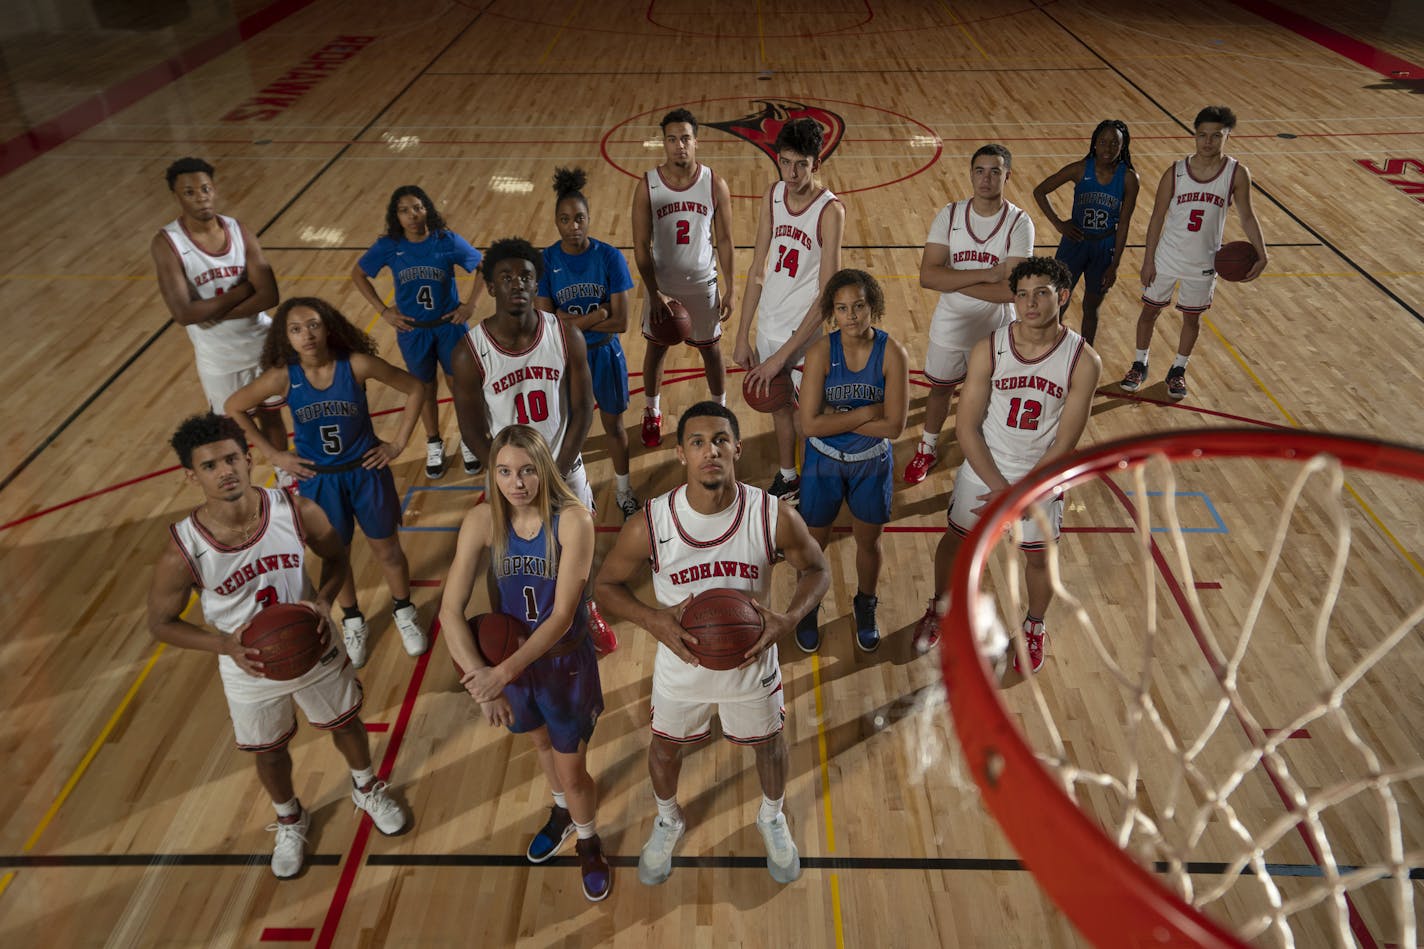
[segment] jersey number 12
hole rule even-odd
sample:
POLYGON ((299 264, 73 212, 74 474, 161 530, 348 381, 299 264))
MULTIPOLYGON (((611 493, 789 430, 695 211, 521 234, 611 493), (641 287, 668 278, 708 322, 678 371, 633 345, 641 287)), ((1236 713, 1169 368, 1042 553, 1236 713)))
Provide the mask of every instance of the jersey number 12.
POLYGON ((1039 419, 1042 409, 1042 404, 1035 400, 1022 400, 1018 398, 1012 398, 1007 420, 1007 425, 1012 428, 1018 428, 1022 430, 1037 430, 1039 419))

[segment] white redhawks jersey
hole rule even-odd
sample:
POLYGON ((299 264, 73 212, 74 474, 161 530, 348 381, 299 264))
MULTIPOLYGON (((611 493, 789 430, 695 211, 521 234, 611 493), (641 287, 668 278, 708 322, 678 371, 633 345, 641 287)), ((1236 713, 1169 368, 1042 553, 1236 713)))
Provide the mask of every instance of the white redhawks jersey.
POLYGON ((710 168, 699 164, 697 178, 686 188, 678 191, 664 180, 660 169, 653 169, 645 173, 645 185, 648 189, 652 222, 651 249, 659 288, 667 294, 682 294, 705 286, 716 279, 716 266, 712 240, 715 205, 714 176, 710 168))
MULTIPOLYGON (((957 270, 992 268, 1004 259, 1012 257, 1025 258, 1033 254, 1034 228, 1031 218, 1021 209, 1006 200, 1000 212, 984 218, 972 212, 972 198, 945 205, 937 215, 928 233, 927 242, 949 247, 948 265, 957 270)), ((978 341, 1014 319, 1014 305, 985 302, 959 292, 942 293, 933 313, 930 330, 930 340, 941 346, 967 351, 978 341)))
POLYGON ((791 335, 819 296, 822 245, 820 234, 820 222, 825 209, 838 199, 829 189, 823 189, 801 212, 791 212, 786 204, 786 182, 777 182, 771 190, 771 242, 758 309, 758 333, 773 339, 783 339, 791 335))
POLYGON ((483 387, 491 439, 507 425, 520 424, 532 427, 543 436, 554 455, 558 457, 567 422, 563 382, 567 364, 567 352, 562 328, 557 317, 547 312, 537 311, 539 328, 533 343, 525 351, 513 352, 502 349, 482 322, 469 329, 466 339, 483 372, 483 387))
MULTIPOLYGON (((738 483, 737 500, 725 510, 709 516, 696 513, 687 502, 685 485, 647 501, 643 512, 648 524, 654 595, 661 606, 672 606, 696 594, 718 587, 746 591, 767 607, 772 566, 777 558, 775 542, 778 499, 755 487, 738 483)), ((761 660, 744 670, 709 670, 688 665, 659 642, 654 669, 654 688, 658 693, 687 701, 713 702, 754 692, 767 676, 778 673, 778 655, 775 643, 762 654, 761 660)))
POLYGON ((1052 349, 1037 359, 1025 360, 1014 349, 1013 328, 1011 324, 994 332, 991 348, 991 390, 982 430, 996 467, 1009 483, 1017 482, 1035 466, 1052 444, 1056 436, 1072 373, 1083 349, 1083 339, 1078 333, 1066 328, 1052 349))
MULTIPOLYGON (((162 231, 180 261, 188 281, 201 299, 213 299, 243 280, 246 274, 245 244, 240 227, 235 219, 217 216, 227 236, 224 249, 219 255, 210 255, 195 243, 178 219, 165 225, 162 231)), ((189 325, 185 327, 194 347, 199 369, 211 373, 231 373, 257 367, 270 320, 265 312, 255 316, 232 320, 224 320, 211 327, 189 325)))
MULTIPOLYGON (((217 542, 198 520, 195 512, 169 529, 184 558, 199 593, 205 622, 228 636, 253 619, 263 607, 279 603, 296 603, 304 598, 304 534, 294 502, 283 490, 260 488, 259 529, 243 546, 229 547, 217 542)), ((257 680, 243 672, 229 656, 221 655, 218 662, 225 683, 248 684, 257 680)))
POLYGON ((1191 173, 1188 159, 1177 160, 1173 167, 1173 189, 1155 256, 1156 269, 1160 275, 1176 277, 1199 277, 1215 274, 1214 258, 1221 245, 1237 167, 1237 159, 1227 158, 1217 175, 1208 180, 1198 181, 1191 173))

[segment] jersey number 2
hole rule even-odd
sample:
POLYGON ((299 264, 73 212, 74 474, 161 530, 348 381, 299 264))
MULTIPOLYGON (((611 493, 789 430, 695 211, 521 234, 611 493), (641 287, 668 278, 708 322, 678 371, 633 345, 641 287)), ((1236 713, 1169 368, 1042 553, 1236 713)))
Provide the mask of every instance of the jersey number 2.
POLYGON ((779 245, 778 250, 778 258, 773 272, 780 272, 785 270, 790 277, 795 278, 799 267, 799 249, 789 248, 785 245, 779 245))
POLYGON ((259 609, 265 609, 277 605, 278 601, 277 592, 274 587, 263 587, 256 592, 255 599, 259 605, 259 609))
POLYGON ((686 220, 677 220, 675 223, 676 227, 675 234, 675 242, 680 245, 685 245, 690 244, 690 221, 686 220))
POLYGON ((527 425, 531 421, 545 421, 549 416, 546 393, 541 390, 534 390, 528 393, 527 407, 524 393, 517 393, 514 401, 517 420, 519 424, 527 425))
POLYGON ((1012 428, 1018 428, 1024 430, 1037 430, 1039 419, 1042 409, 1042 404, 1035 400, 1022 400, 1018 398, 1012 398, 1006 425, 1012 428))

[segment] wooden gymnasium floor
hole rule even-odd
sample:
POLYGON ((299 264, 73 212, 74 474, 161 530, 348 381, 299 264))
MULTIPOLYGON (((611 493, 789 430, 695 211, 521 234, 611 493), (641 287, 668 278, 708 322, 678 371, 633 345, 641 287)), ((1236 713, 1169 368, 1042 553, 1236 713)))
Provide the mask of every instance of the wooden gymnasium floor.
MULTIPOLYGON (((395 840, 375 836, 350 813, 343 766, 327 740, 305 727, 294 742, 299 793, 316 815, 309 869, 279 885, 266 869, 271 813, 246 756, 234 750, 212 658, 154 645, 144 626, 143 598, 166 527, 198 502, 176 472, 165 440, 183 415, 203 407, 185 334, 167 322, 146 254, 151 234, 175 213, 160 174, 175 156, 201 154, 218 166, 222 205, 260 235, 286 295, 320 294, 369 321, 345 274, 379 229, 390 189, 414 180, 433 193, 452 225, 482 246, 509 233, 554 240, 550 175, 559 163, 589 169, 594 235, 628 249, 631 176, 658 161, 656 117, 687 104, 706 122, 736 120, 767 98, 829 109, 846 124, 825 176, 847 205, 844 263, 877 273, 889 293, 889 327, 919 366, 934 295, 917 288, 919 252, 934 211, 968 192, 968 156, 981 142, 1004 141, 1016 158, 1006 196, 1029 208, 1033 183, 1085 152, 1090 129, 1104 116, 1127 120, 1144 193, 1119 286, 1106 300, 1098 343, 1105 374, 1085 443, 1176 427, 1318 428, 1422 441, 1424 81, 1424 41, 1417 7, 1300 0, 1294 20, 1263 0, 1182 3, 667 0, 589 3, 417 0, 391 6, 323 0, 236 0, 231 5, 31 4, 3 26, 4 187, 10 209, 0 274, 6 413, 0 507, 4 783, 0 787, 0 945, 419 945, 1078 946, 1078 937, 1017 864, 996 826, 946 775, 943 712, 916 712, 939 673, 909 649, 958 452, 952 445, 927 483, 898 490, 882 588, 883 649, 867 658, 849 645, 852 544, 837 539, 820 656, 784 649, 792 770, 787 807, 807 870, 785 889, 768 879, 753 822, 757 785, 749 753, 716 741, 690 755, 681 786, 691 825, 673 879, 656 890, 638 885, 632 868, 653 812, 644 764, 651 641, 623 625, 621 649, 602 664, 608 710, 591 749, 604 841, 620 860, 610 901, 585 904, 570 865, 529 868, 521 853, 545 809, 546 788, 528 747, 476 721, 440 647, 412 663, 382 619, 364 680, 375 755, 415 814, 414 831, 395 840), (1165 314, 1154 345, 1152 383, 1132 399, 1111 386, 1130 363, 1141 245, 1159 173, 1191 148, 1188 125, 1200 106, 1222 101, 1241 116, 1230 150, 1250 166, 1272 263, 1258 283, 1220 286, 1191 367, 1191 398, 1168 406, 1162 384, 1179 321, 1165 314), (303 90, 281 78, 326 49, 327 77, 303 90)), ((1354 610, 1399 616, 1422 597, 1419 492, 1364 483, 1351 515, 1362 537, 1354 610)), ((1278 505, 1279 482, 1265 466, 1200 481, 1232 535, 1211 540, 1209 609, 1236 616, 1257 550, 1259 511, 1278 505)), ((432 618, 458 518, 479 485, 456 472, 431 486, 413 444, 395 469, 408 501, 406 542, 423 616, 432 618)), ((1074 499, 1065 549, 1090 600, 1127 611, 1136 595, 1117 569, 1131 522, 1104 489, 1074 499)), ((732 184, 739 282, 751 258, 754 200, 776 172, 751 144, 704 126, 700 155, 732 184)), ((1418 656, 1405 652, 1366 713, 1383 741, 1418 760, 1418 656)), ((1119 714, 1097 703, 1079 638, 1052 637, 1046 687, 1069 696, 1089 723, 1119 714)), ((745 413, 744 479, 766 484, 773 451, 767 418, 745 413)), ((634 483, 644 498, 677 482, 670 448, 633 453, 634 483)), ((673 418, 704 391, 689 353, 676 354, 664 410, 673 418)), ((618 525, 602 433, 588 449, 607 545, 618 525)), ((365 547, 355 553, 364 604, 380 617, 387 595, 365 547)), ((896 466, 903 467, 919 433, 925 390, 916 387, 896 466)), ((1397 942, 1386 918, 1364 904, 1365 946, 1397 942)), ((1261 695, 1291 691, 1269 663, 1251 685, 1261 695)), ((1419 846, 1418 795, 1404 807, 1408 842, 1419 846)), ((1201 656, 1182 646, 1179 682, 1200 673, 1201 656)), ((1051 253, 1057 239, 1036 211, 1039 253, 1051 253)), ((374 324, 384 355, 397 359, 391 330, 374 324)), ((641 339, 628 335, 629 365, 640 366, 641 339)))

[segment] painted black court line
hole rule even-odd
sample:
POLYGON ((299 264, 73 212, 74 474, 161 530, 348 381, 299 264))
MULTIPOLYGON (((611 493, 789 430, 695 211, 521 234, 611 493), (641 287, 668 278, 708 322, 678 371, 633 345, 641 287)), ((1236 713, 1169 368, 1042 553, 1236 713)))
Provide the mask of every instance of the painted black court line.
MULTIPOLYGON (((264 251, 320 252, 325 251, 365 252, 368 246, 265 246, 264 251)), ((842 250, 923 250, 923 244, 842 244, 842 250)), ((1323 246, 1318 242, 1266 242, 1269 248, 1308 248, 1323 246)), ((1055 250, 1059 244, 1055 243, 1035 244, 1035 249, 1055 250)), ((632 245, 610 245, 621 251, 629 252, 633 250, 632 245)), ((735 250, 754 250, 754 245, 734 245, 735 250)), ((1131 248, 1144 248, 1144 244, 1129 243, 1125 246, 1131 248)))
MULTIPOLYGON (((271 853, 234 854, 94 854, 38 856, 34 855, 0 855, 0 868, 104 868, 177 866, 182 867, 214 867, 260 865, 270 865, 271 853)), ((309 854, 304 857, 306 865, 337 866, 341 861, 341 854, 309 854)))
MULTIPOLYGON (((907 75, 954 73, 986 73, 1011 72, 1015 74, 1100 71, 1109 71, 1104 67, 1070 67, 967 66, 955 67, 881 69, 877 68, 855 69, 812 69, 780 68, 771 70, 774 76, 793 75, 907 75)), ((742 69, 678 71, 674 73, 662 70, 581 71, 577 72, 557 71, 539 72, 520 70, 520 78, 537 77, 559 78, 660 76, 668 78, 694 76, 746 76, 757 71, 754 66, 742 69)), ((426 73, 430 76, 487 77, 509 78, 509 72, 475 71, 442 71, 426 73)))

